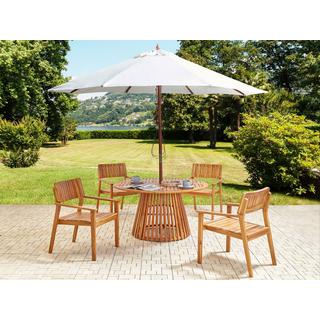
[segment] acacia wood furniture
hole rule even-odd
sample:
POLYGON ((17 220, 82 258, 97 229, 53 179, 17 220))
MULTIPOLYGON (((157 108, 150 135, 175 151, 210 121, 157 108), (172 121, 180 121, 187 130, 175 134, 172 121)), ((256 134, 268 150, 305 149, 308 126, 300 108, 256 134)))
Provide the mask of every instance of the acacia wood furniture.
POLYGON ((197 196, 202 196, 211 197, 211 211, 214 212, 214 198, 216 193, 218 193, 219 197, 220 211, 222 211, 222 164, 201 164, 197 163, 192 165, 192 170, 191 179, 196 179, 201 178, 210 179, 212 180, 212 184, 210 188, 203 189, 199 190, 192 190, 189 194, 193 196, 194 204, 194 209, 197 210, 196 199, 197 196))
MULTIPOLYGON (((143 182, 157 185, 161 189, 154 191, 135 190, 140 196, 132 232, 133 236, 142 240, 164 242, 180 240, 190 236, 190 230, 184 205, 182 199, 182 194, 190 191, 177 186, 183 183, 177 179, 168 180, 164 180, 160 186, 158 179, 144 179, 143 182)), ((131 185, 130 179, 114 185, 116 189, 126 189, 128 185, 131 185)), ((201 189, 207 187, 207 183, 193 180, 194 189, 201 189)))
POLYGON ((119 247, 119 201, 114 199, 102 198, 91 196, 85 196, 81 180, 80 178, 68 180, 55 183, 53 189, 56 207, 55 212, 49 249, 49 253, 52 253, 58 224, 65 225, 73 225, 74 227, 72 241, 75 243, 79 226, 86 226, 91 228, 92 261, 96 261, 96 228, 99 226, 114 220, 115 232, 115 246, 119 247), (97 201, 107 201, 113 204, 110 208, 110 212, 98 212, 98 203, 96 208, 92 208, 83 206, 85 199, 92 199, 97 201), (76 211, 63 216, 59 216, 63 207, 76 209, 76 211), (74 205, 65 203, 66 201, 78 199, 78 205, 74 205))
POLYGON ((226 235, 226 251, 230 253, 231 245, 231 237, 237 238, 242 240, 243 244, 249 277, 253 277, 253 273, 249 249, 248 242, 262 236, 267 235, 269 248, 273 265, 276 265, 276 259, 271 230, 268 215, 269 200, 271 196, 270 190, 267 186, 266 188, 256 191, 244 193, 239 204, 229 203, 227 205, 227 214, 202 211, 198 211, 198 263, 202 263, 203 230, 206 230, 215 232, 226 235), (259 211, 257 210, 262 210, 263 214, 264 222, 263 226, 245 221, 246 214, 259 211), (211 214, 224 217, 218 220, 204 221, 204 214, 211 214), (232 206, 238 206, 237 214, 232 214, 232 206))
MULTIPOLYGON (((112 164, 99 164, 98 167, 98 198, 102 194, 108 194, 112 200, 115 197, 122 197, 121 204, 121 209, 123 209, 124 197, 130 195, 135 194, 134 190, 119 190, 121 189, 114 190, 114 182, 109 179, 116 178, 121 178, 125 179, 129 178, 127 174, 126 163, 114 163, 112 164), (109 186, 107 190, 102 188, 103 182, 109 186)), ((100 203, 98 201, 98 209, 100 203)))

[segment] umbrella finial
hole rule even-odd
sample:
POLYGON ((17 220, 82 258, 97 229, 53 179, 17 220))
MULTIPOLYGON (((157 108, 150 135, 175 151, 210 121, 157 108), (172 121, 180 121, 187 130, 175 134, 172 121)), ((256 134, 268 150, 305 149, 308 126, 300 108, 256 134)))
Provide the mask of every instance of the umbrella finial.
POLYGON ((160 50, 160 47, 158 43, 156 46, 156 49, 157 51, 160 50))

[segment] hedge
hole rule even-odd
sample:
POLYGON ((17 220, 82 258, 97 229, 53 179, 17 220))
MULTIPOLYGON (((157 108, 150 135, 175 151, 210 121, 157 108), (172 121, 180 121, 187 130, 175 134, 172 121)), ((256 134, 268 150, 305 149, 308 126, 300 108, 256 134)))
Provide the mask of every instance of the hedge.
MULTIPOLYGON (((90 139, 157 139, 157 131, 153 129, 149 129, 147 130, 104 130, 82 131, 76 131, 75 139, 79 140, 90 139)), ((167 140, 189 140, 189 132, 181 130, 163 130, 163 138, 167 140)), ((193 134, 195 141, 209 140, 209 135, 208 131, 195 131, 193 134)), ((218 135, 218 139, 222 141, 223 137, 218 135)))

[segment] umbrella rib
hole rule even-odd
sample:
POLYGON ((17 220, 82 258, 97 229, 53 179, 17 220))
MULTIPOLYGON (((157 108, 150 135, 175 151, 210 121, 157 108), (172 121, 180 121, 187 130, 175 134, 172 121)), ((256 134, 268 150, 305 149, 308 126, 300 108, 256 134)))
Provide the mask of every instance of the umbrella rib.
POLYGON ((235 89, 232 90, 234 90, 244 96, 245 96, 245 94, 239 90, 235 89))
POLYGON ((194 94, 192 90, 191 90, 189 86, 186 86, 187 90, 192 94, 194 94))

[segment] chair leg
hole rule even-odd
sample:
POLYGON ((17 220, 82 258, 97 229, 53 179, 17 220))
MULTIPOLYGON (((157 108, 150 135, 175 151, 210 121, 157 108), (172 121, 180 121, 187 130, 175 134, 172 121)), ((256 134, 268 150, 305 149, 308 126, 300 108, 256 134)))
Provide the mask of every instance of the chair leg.
POLYGON ((114 221, 115 231, 115 247, 119 247, 119 216, 117 216, 114 221))
POLYGON ((92 256, 92 261, 96 261, 96 226, 97 225, 93 224, 91 226, 91 240, 92 256))
MULTIPOLYGON (((214 193, 211 197, 211 211, 214 212, 214 193)), ((212 220, 214 220, 214 214, 211 215, 212 220)))
POLYGON ((52 229, 51 238, 50 240, 49 251, 47 252, 52 253, 53 251, 53 250, 55 239, 57 228, 57 223, 58 222, 54 221, 52 229))
POLYGON ((196 197, 197 196, 193 196, 193 198, 194 210, 197 210, 196 197))
MULTIPOLYGON (((230 252, 231 248, 231 238, 230 236, 226 236, 226 252, 230 252)), ((227 214, 231 214, 232 212, 232 206, 228 205, 227 206, 227 214)), ((221 213, 222 211, 221 196, 220 198, 220 207, 221 213)))
POLYGON ((121 202, 121 206, 120 207, 122 211, 123 208, 124 201, 124 197, 123 195, 121 202))
POLYGON ((198 253, 197 262, 200 264, 202 264, 202 260, 203 244, 203 216, 199 216, 198 227, 198 253))
POLYGON ((253 273, 251 261, 250 253, 248 245, 248 241, 246 237, 244 237, 242 238, 243 242, 243 245, 245 253, 245 255, 249 277, 253 277, 253 273))
POLYGON ((220 200, 219 198, 220 202, 220 211, 221 213, 223 209, 222 198, 222 191, 220 188, 219 195, 220 200))
POLYGON ((74 228, 72 242, 76 242, 77 235, 78 231, 78 225, 75 225, 74 228))
POLYGON ((267 235, 269 248, 271 256, 273 266, 277 264, 276 259, 274 247, 272 237, 271 231, 269 231, 269 233, 267 235))
POLYGON ((53 252, 53 250, 55 239, 57 228, 59 215, 60 211, 60 207, 57 206, 55 211, 55 215, 52 228, 50 243, 48 252, 51 253, 53 252))
POLYGON ((231 237, 230 236, 226 236, 226 252, 230 252, 231 246, 231 237))
MULTIPOLYGON (((97 211, 99 211, 100 204, 100 200, 97 200, 96 207, 97 211)), ((101 183, 100 181, 99 184, 98 197, 100 197, 101 193, 100 191, 101 183)))

